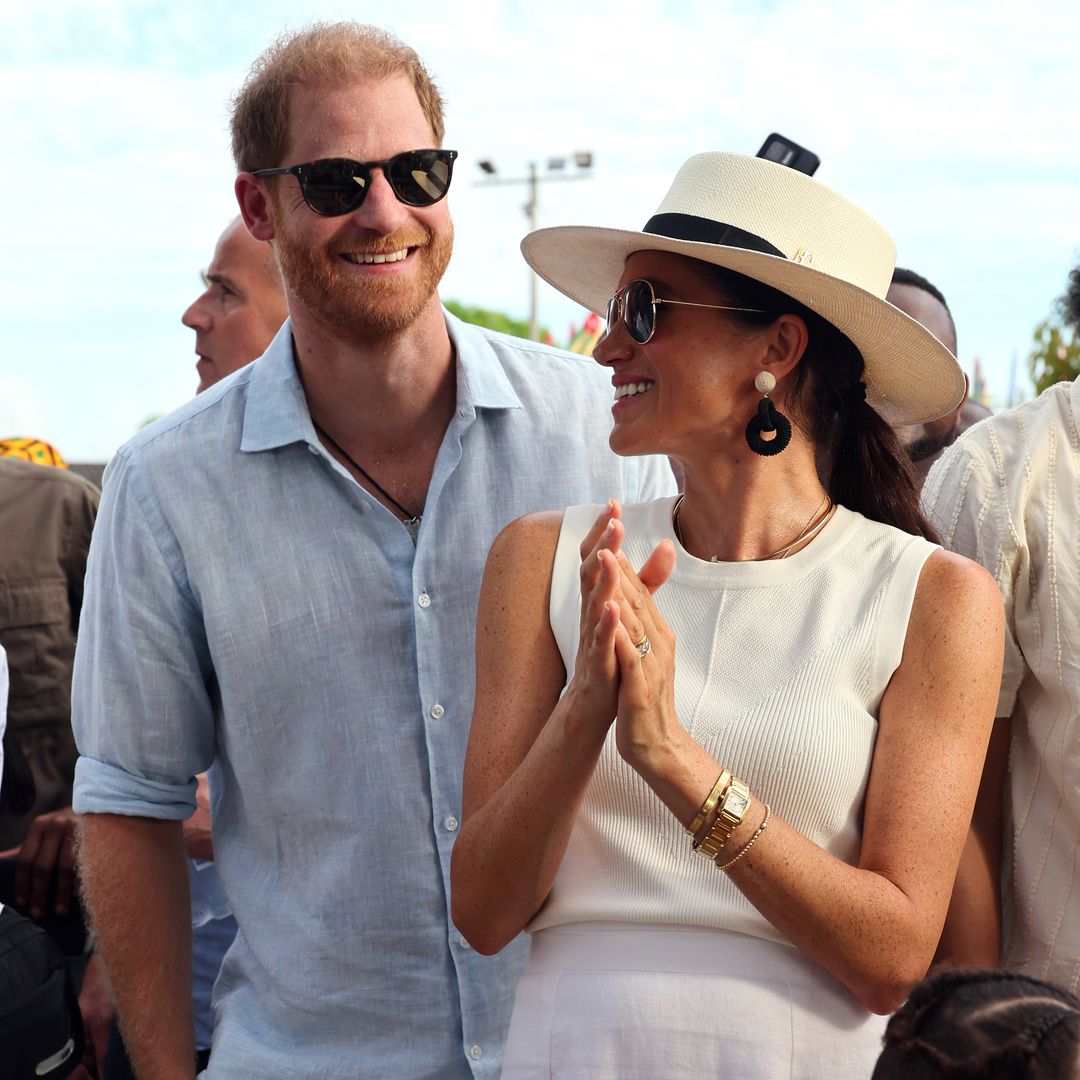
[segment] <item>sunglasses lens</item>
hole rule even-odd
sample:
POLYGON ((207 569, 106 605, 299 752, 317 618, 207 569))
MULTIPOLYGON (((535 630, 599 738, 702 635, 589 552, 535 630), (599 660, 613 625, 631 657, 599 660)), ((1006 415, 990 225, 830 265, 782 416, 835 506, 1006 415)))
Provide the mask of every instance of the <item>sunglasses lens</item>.
POLYGON ((359 207, 366 195, 371 173, 358 163, 348 159, 323 159, 306 166, 300 178, 305 199, 312 210, 324 216, 340 216, 351 212, 359 207))
POLYGON ((429 206, 441 200, 446 194, 450 185, 454 155, 450 150, 422 150, 402 153, 391 159, 387 171, 387 178, 398 199, 403 203, 414 206, 429 206))
POLYGON ((617 292, 611 296, 608 302, 605 319, 606 324, 602 336, 605 337, 613 332, 616 322, 619 317, 620 299, 620 293, 617 292))
POLYGON ((631 337, 638 343, 646 343, 651 337, 654 327, 655 311, 652 288, 648 282, 643 280, 636 280, 629 283, 624 290, 624 318, 631 337))

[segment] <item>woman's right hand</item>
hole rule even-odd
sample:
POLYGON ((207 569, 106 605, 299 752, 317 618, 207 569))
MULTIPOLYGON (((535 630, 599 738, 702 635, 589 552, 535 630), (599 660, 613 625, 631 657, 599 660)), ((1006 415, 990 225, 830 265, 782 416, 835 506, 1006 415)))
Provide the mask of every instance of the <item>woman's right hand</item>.
POLYGON ((621 576, 617 560, 624 534, 620 503, 612 498, 581 542, 579 643, 573 675, 567 690, 583 711, 605 727, 615 719, 618 696, 618 662, 615 650, 615 634, 619 621, 617 602, 621 591, 621 576))

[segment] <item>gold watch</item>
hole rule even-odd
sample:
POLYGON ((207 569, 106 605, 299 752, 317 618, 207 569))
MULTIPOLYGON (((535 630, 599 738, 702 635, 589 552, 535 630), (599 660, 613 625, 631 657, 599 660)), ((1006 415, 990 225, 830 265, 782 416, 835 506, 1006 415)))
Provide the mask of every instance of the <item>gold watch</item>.
POLYGON ((714 861, 732 833, 745 819, 751 800, 750 788, 743 780, 732 777, 716 818, 708 833, 694 849, 699 854, 714 861))

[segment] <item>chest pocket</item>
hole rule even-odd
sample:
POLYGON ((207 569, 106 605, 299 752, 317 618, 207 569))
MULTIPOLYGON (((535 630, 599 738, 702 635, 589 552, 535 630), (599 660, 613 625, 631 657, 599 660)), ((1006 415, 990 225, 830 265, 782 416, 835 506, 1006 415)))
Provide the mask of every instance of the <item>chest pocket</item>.
POLYGON ((62 578, 10 583, 0 590, 0 631, 53 625, 65 622, 70 614, 66 583, 62 578))
POLYGON ((60 713, 66 722, 70 690, 71 667, 74 645, 67 585, 62 578, 9 584, 0 589, 0 643, 6 651, 10 680, 10 719, 13 723, 44 719, 60 713))

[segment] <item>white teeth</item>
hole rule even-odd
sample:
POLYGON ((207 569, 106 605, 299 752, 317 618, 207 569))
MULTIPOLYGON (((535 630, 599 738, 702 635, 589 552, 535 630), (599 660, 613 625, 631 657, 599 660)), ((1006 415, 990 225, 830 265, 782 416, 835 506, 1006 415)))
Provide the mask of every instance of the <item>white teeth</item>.
POLYGON ((616 400, 645 393, 653 387, 654 383, 651 381, 643 381, 638 383, 624 384, 616 387, 614 396, 616 400))
POLYGON ((395 252, 382 254, 345 253, 344 257, 349 261, 355 264, 367 265, 401 261, 407 257, 408 249, 402 249, 395 252))

